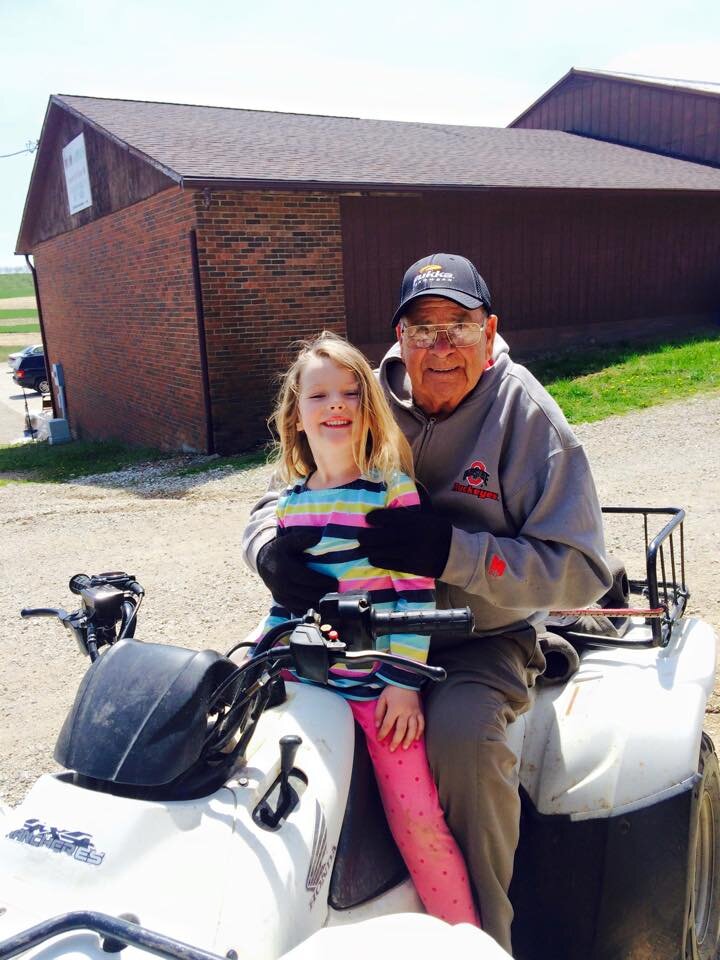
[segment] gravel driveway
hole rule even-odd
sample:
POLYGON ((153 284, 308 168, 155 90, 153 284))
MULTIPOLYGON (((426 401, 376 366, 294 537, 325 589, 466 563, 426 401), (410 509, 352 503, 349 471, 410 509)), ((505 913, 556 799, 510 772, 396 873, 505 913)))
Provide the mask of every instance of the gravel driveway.
MULTIPOLYGON (((62 485, 17 483, 0 488, 3 575, 0 590, 0 796, 15 804, 39 773, 54 769, 52 753, 55 737, 87 664, 61 626, 47 620, 20 621, 20 606, 74 605, 66 585, 71 574, 121 568, 136 575, 147 591, 138 632, 143 639, 224 650, 248 631, 265 611, 267 596, 259 580, 245 569, 239 557, 238 544, 252 503, 267 485, 268 469, 180 478, 174 475, 183 460, 62 485)), ((587 448, 603 504, 681 506, 687 510, 686 533, 687 579, 691 592, 690 613, 708 619, 720 633, 720 604, 716 588, 720 573, 720 510, 718 503, 720 468, 720 393, 578 427, 576 432, 587 448)), ((632 573, 642 559, 639 527, 620 529, 615 525, 607 529, 610 550, 625 559, 632 573)), ((709 731, 720 740, 717 689, 706 720, 709 731)))

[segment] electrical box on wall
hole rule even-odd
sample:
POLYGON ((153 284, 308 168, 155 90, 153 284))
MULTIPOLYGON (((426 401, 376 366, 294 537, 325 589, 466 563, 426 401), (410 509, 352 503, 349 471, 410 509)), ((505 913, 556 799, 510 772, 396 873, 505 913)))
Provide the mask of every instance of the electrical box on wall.
POLYGON ((55 418, 48 421, 49 435, 49 442, 51 445, 64 443, 72 441, 67 420, 63 418, 55 418))

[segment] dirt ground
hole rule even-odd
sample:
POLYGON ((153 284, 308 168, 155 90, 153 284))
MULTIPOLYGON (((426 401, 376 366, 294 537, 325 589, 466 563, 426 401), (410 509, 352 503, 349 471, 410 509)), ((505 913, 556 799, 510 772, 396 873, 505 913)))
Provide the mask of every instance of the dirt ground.
MULTIPOLYGON (((33 345, 40 342, 40 335, 35 331, 30 333, 6 333, 0 334, 0 347, 18 346, 19 347, 33 345)), ((18 325, 27 321, 17 320, 18 325)), ((0 300, 0 305, 3 303, 0 300)), ((16 321, 9 321, 12 323, 16 321)))
MULTIPOLYGON (((254 626, 266 609, 267 595, 260 581, 242 565, 238 544, 252 504, 266 486, 268 469, 178 478, 179 460, 147 468, 63 485, 11 484, 0 488, 1 557, 3 573, 0 590, 0 797, 16 804, 39 773, 55 769, 52 754, 55 739, 87 663, 59 624, 49 620, 20 620, 20 606, 74 605, 66 583, 73 573, 123 569, 135 575, 148 592, 139 617, 139 638, 225 650, 254 626)), ((590 457, 603 505, 681 506, 686 509, 685 544, 690 615, 704 617, 720 634, 719 558, 720 393, 575 428, 590 457)), ((608 547, 627 562, 631 575, 642 572, 642 533, 638 524, 612 523, 607 528, 608 547)), ((720 743, 720 699, 717 686, 707 714, 707 729, 720 743)))
POLYGON ((13 310, 17 309, 21 310, 36 309, 36 300, 34 296, 28 296, 24 297, 20 297, 4 298, 0 299, 0 308, 4 310, 13 310))

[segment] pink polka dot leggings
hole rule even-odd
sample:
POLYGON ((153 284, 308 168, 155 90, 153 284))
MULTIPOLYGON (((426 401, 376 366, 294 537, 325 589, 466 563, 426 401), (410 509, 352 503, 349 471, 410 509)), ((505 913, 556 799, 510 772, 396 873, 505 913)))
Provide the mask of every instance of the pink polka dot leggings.
POLYGON ((472 896, 469 879, 463 856, 446 823, 429 767, 423 738, 414 742, 407 751, 399 748, 394 753, 389 750, 390 735, 379 743, 374 718, 376 701, 348 701, 354 716, 365 734, 380 793, 390 829, 407 866, 427 913, 453 924, 465 922, 480 926, 480 921, 472 896))

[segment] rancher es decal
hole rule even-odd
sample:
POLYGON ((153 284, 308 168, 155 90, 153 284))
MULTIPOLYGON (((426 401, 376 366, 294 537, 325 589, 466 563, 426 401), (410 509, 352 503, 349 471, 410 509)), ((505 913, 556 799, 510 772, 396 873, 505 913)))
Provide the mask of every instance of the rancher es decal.
POLYGON ((27 819, 21 828, 9 832, 5 838, 37 848, 45 848, 53 852, 67 855, 77 861, 96 866, 102 863, 106 853, 98 852, 92 841, 91 835, 81 831, 70 831, 50 826, 46 826, 36 819, 27 819))

